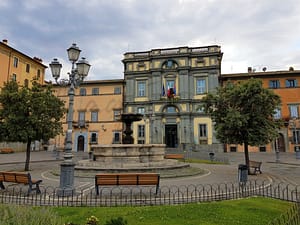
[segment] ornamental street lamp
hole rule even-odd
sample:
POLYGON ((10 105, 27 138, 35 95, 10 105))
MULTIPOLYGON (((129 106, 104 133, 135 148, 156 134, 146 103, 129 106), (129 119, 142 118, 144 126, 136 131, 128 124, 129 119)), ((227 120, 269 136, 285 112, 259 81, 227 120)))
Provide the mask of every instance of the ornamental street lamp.
POLYGON ((75 189, 74 186, 74 168, 75 164, 73 161, 72 146, 73 110, 75 90, 75 86, 77 88, 88 74, 90 68, 90 64, 83 58, 78 61, 81 50, 75 44, 71 44, 73 45, 68 49, 67 48, 68 58, 72 64, 72 68, 70 73, 68 73, 70 79, 59 79, 62 66, 56 58, 49 64, 51 71, 53 77, 58 85, 63 86, 69 86, 68 94, 69 98, 69 104, 67 118, 67 123, 68 127, 66 133, 66 140, 64 150, 64 160, 61 164, 60 181, 60 185, 57 194, 60 196, 69 196, 73 194, 75 189), (76 62, 76 67, 74 66, 76 62))
POLYGON ((294 150, 296 154, 296 159, 300 159, 300 151, 298 143, 299 145, 299 135, 298 137, 299 131, 297 129, 297 119, 295 118, 292 119, 294 120, 290 120, 290 123, 291 127, 293 130, 294 144, 295 142, 294 149, 294 150))

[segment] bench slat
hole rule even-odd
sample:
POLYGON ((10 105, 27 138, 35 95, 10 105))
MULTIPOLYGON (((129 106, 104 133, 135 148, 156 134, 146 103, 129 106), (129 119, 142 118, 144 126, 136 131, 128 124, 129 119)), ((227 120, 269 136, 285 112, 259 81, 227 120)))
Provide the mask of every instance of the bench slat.
POLYGON ((167 159, 184 159, 184 155, 182 154, 166 154, 165 157, 167 159))
POLYGON ((156 185, 156 193, 157 193, 159 186, 159 181, 160 177, 159 174, 151 173, 120 173, 122 174, 117 173, 115 174, 99 174, 95 175, 95 182, 96 194, 99 195, 99 186, 112 185, 156 185))
POLYGON ((5 189, 3 182, 9 182, 21 184, 29 185, 28 191, 28 195, 32 190, 36 190, 37 193, 40 193, 39 184, 43 181, 41 180, 31 180, 31 176, 30 173, 12 172, 10 172, 0 171, 0 188, 5 189), (35 188, 32 187, 32 185, 35 185, 35 188))
POLYGON ((250 168, 254 168, 254 173, 255 175, 258 171, 260 174, 262 173, 261 168, 262 162, 254 161, 249 160, 249 166, 250 168))

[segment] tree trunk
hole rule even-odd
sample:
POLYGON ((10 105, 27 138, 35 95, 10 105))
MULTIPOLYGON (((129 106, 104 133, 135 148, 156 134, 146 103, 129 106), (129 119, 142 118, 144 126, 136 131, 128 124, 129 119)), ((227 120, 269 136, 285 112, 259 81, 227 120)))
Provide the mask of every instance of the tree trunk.
POLYGON ((28 171, 29 171, 30 156, 31 139, 30 138, 27 142, 26 155, 25 165, 25 169, 23 170, 28 171))
POLYGON ((244 147, 245 159, 245 163, 247 167, 248 171, 248 174, 250 174, 249 161, 249 154, 248 147, 248 143, 246 143, 248 142, 244 143, 244 147))

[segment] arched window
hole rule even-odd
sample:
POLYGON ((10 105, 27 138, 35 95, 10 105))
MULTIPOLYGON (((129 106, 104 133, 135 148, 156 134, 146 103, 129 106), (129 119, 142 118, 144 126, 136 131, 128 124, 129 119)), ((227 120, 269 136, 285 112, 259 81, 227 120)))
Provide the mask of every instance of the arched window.
POLYGON ((166 107, 165 106, 164 112, 167 113, 177 113, 178 111, 177 107, 171 105, 166 107))
POLYGON ((162 66, 163 69, 174 69, 178 67, 178 65, 176 61, 171 59, 169 59, 165 61, 162 66))
POLYGON ((28 79, 25 79, 24 82, 24 86, 27 87, 28 87, 29 83, 28 79))

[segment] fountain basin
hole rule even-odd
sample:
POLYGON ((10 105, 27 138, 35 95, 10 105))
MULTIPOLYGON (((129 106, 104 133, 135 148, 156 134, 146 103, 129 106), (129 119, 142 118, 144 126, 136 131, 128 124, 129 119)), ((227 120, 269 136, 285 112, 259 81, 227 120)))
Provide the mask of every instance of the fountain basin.
POLYGON ((112 144, 110 145, 95 145, 91 146, 92 151, 93 155, 92 159, 86 160, 80 160, 74 169, 85 170, 93 170, 106 171, 110 170, 119 171, 137 171, 144 170, 142 171, 161 169, 167 169, 187 167, 190 165, 180 162, 176 160, 168 159, 164 159, 165 151, 165 144, 112 144))

